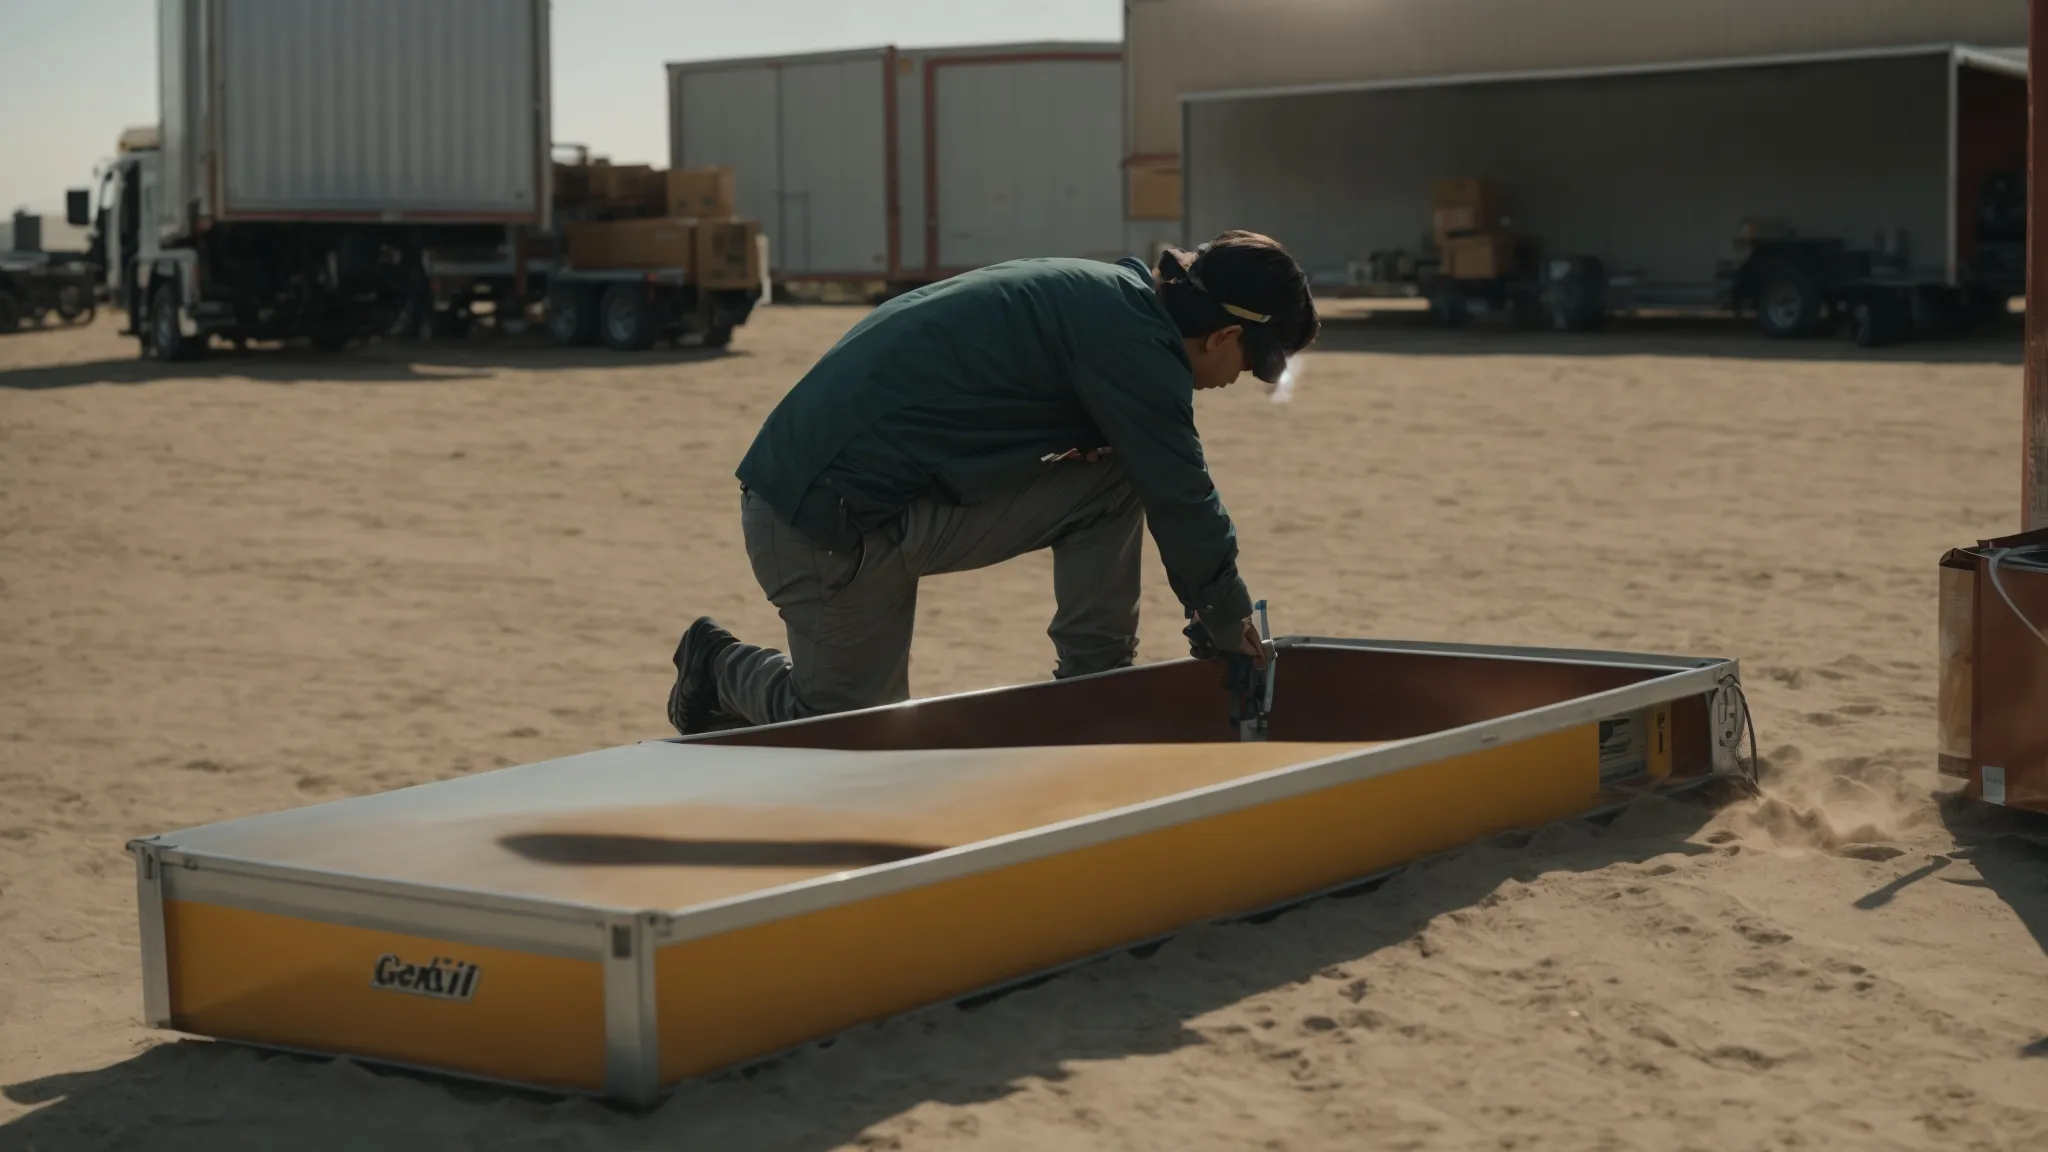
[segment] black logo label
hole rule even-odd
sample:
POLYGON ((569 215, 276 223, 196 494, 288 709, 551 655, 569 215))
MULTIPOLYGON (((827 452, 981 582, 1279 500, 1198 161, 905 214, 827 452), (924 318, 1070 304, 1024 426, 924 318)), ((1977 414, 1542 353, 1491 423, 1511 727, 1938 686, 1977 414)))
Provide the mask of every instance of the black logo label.
POLYGON ((378 958, 373 971, 372 988, 465 1002, 472 998, 481 972, 476 964, 436 956, 427 964, 410 963, 395 954, 386 954, 378 958))

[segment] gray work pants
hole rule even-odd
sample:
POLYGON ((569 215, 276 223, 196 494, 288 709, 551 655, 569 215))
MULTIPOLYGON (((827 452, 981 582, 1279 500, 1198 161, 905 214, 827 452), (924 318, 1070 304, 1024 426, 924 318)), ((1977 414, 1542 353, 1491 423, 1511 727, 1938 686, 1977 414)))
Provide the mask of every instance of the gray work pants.
POLYGON ((747 552, 757 581, 786 623, 788 653, 741 643, 720 654, 713 669, 722 709, 755 725, 898 702, 909 698, 909 658, 920 577, 979 569, 1049 546, 1053 550, 1056 611, 1048 631, 1057 652, 1056 677, 1105 671, 1132 663, 1137 645, 1143 526, 1143 509, 1117 463, 1072 461, 1053 465, 1029 483, 975 505, 955 506, 920 500, 889 528, 865 534, 859 553, 831 553, 782 520, 759 495, 743 495, 742 523, 747 552))

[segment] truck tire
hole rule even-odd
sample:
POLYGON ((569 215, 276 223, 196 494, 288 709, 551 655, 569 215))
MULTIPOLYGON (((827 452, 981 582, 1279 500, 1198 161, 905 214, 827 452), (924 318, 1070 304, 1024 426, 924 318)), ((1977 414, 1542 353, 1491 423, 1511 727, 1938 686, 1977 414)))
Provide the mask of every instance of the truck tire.
POLYGON ((651 347, 658 333, 654 308, 642 285, 635 283, 621 283, 608 288, 601 299, 601 337, 606 347, 619 351, 642 351, 651 347))
POLYGON ((161 362, 174 362, 195 359, 204 351, 205 336, 185 337, 179 323, 178 295, 173 284, 167 282, 158 285, 151 294, 148 327, 150 355, 161 362))
POLYGON ((1761 330, 1773 338, 1795 338, 1813 335, 1820 326, 1823 304, 1819 283, 1812 273, 1795 263, 1780 261, 1764 266, 1757 278, 1756 306, 1761 330))
POLYGON ((1859 347, 1876 348, 1900 342, 1905 337, 1910 326, 1910 309, 1906 302, 1888 294, 1872 292, 1855 301, 1850 311, 1850 329, 1853 340, 1859 347))
POLYGON ((16 332, 21 326, 22 308, 15 298, 9 293, 0 290, 0 334, 10 334, 16 332))
POLYGON ((729 323, 714 322, 708 327, 703 335, 703 346, 707 348, 722 349, 729 346, 734 332, 734 326, 729 323))
POLYGON ((330 332, 322 332, 311 335, 310 344, 314 350, 328 354, 337 354, 346 350, 350 341, 345 334, 330 332))
POLYGON ((65 323, 72 326, 89 325, 96 316, 96 306, 88 289, 77 285, 68 285, 59 290, 56 296, 56 313, 65 323))
POLYGON ((546 321, 549 335, 554 342, 563 346, 588 346, 596 343, 599 335, 599 314, 597 296, 589 287, 578 284, 556 284, 550 286, 546 304, 546 321))
POLYGON ((1459 328, 1464 326, 1470 318, 1470 313, 1462 296, 1456 288, 1446 284, 1439 284, 1431 289, 1428 294, 1429 314, 1435 325, 1450 328, 1459 328))

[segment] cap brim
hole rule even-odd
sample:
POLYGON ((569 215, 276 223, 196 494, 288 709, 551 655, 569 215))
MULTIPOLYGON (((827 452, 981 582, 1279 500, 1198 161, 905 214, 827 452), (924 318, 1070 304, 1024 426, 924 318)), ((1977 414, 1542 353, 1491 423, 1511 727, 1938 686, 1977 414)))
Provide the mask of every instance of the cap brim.
POLYGON ((1266 384, 1278 384, 1286 369, 1288 358, 1287 353, 1274 342, 1261 340, 1253 343, 1250 348, 1253 374, 1266 384))

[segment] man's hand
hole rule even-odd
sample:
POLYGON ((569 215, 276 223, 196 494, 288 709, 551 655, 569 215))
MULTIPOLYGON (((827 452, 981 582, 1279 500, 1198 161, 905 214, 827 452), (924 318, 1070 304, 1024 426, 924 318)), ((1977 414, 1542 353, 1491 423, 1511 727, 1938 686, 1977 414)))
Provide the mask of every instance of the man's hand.
MULTIPOLYGON (((1267 651, 1254 618, 1246 617, 1242 622, 1240 630, 1236 638, 1237 643, 1234 651, 1252 658, 1256 667, 1262 670, 1267 666, 1267 651)), ((1228 633, 1218 638, 1212 631, 1210 634, 1219 650, 1223 650, 1230 638, 1228 633)), ((1202 624, 1199 613, 1193 613, 1195 624, 1202 624)), ((1205 624, 1202 628, 1207 631, 1205 624)))
POLYGON ((1254 617, 1247 617, 1242 621, 1239 652, 1252 657, 1256 668, 1263 670, 1267 664, 1267 652, 1254 617))

